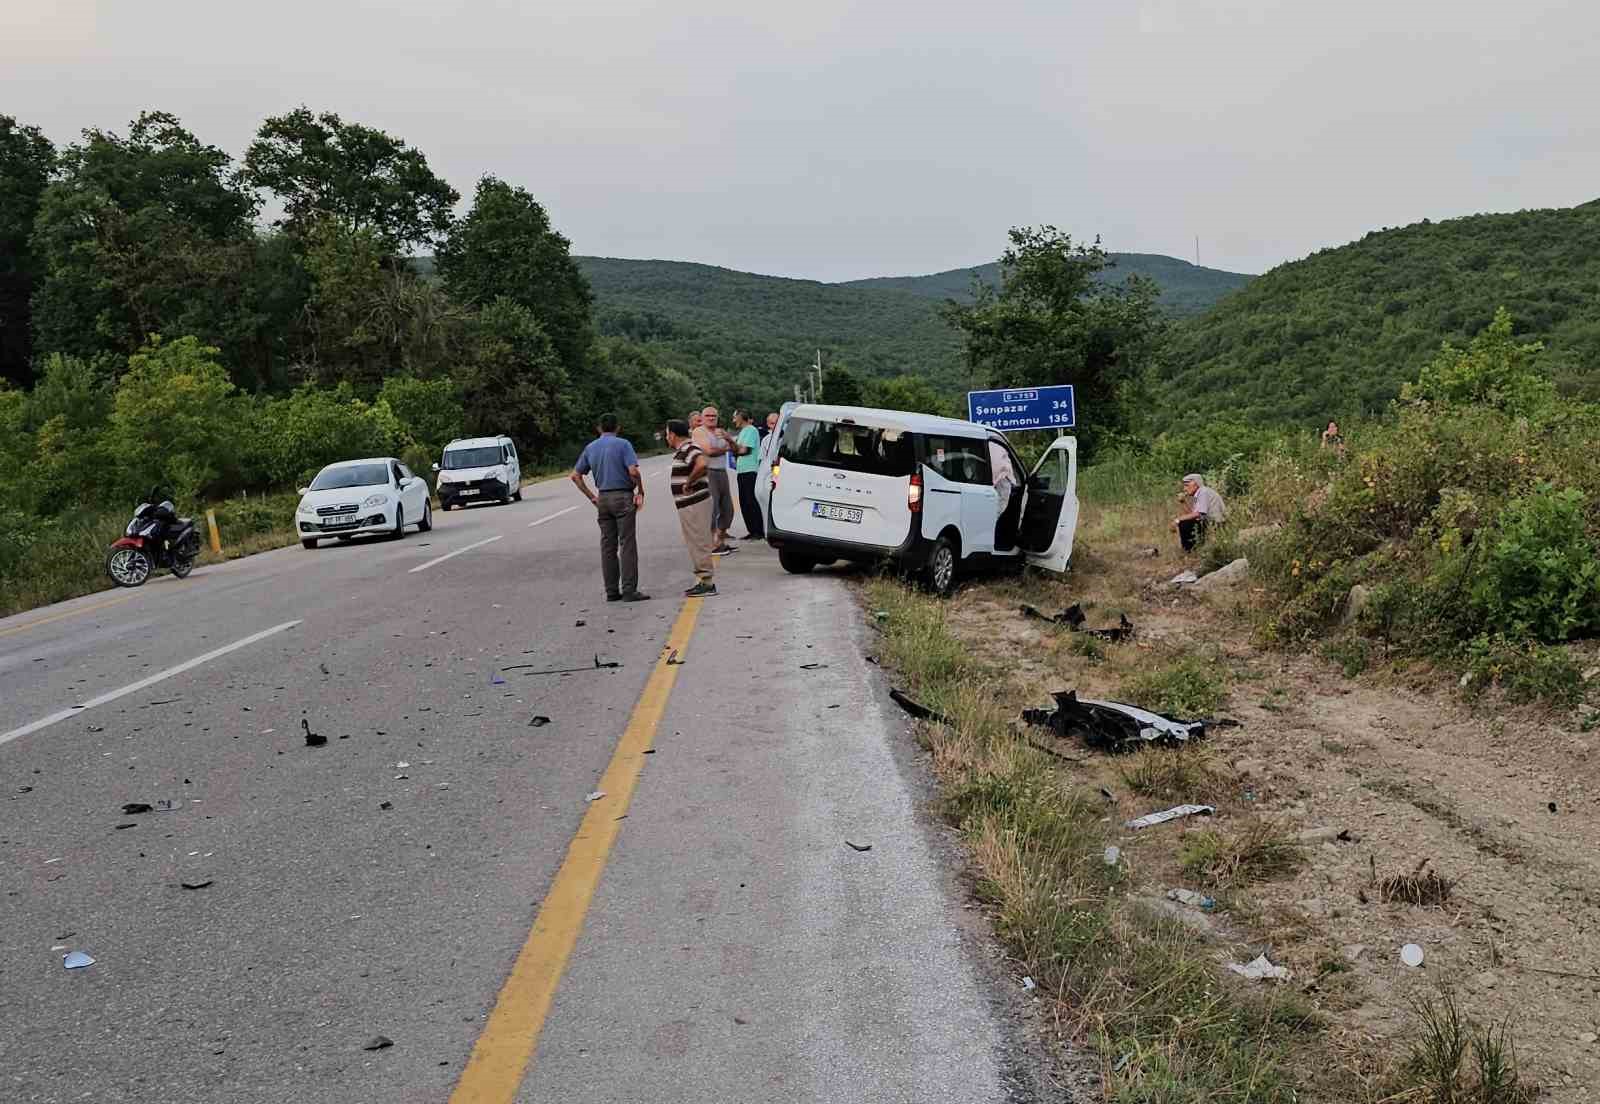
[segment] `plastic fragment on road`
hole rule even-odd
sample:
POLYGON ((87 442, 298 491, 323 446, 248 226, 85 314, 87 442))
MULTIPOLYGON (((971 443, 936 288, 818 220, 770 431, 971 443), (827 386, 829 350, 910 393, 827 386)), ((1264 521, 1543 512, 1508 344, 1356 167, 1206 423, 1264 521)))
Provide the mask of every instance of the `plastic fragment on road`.
POLYGON ((147 803, 131 802, 133 803, 126 803, 120 808, 124 815, 134 815, 146 813, 153 811, 153 806, 147 803))
POLYGON ((827 668, 829 664, 813 662, 811 663, 803 664, 799 666, 799 670, 811 670, 827 668))
POLYGON ((542 727, 551 723, 551 718, 543 715, 535 715, 529 720, 528 727, 542 727))
POLYGON ((1139 830, 1194 815, 1211 815, 1216 811, 1214 806, 1206 805, 1186 804, 1130 820, 1125 822, 1125 828, 1139 830))
POLYGON ((1264 954, 1245 965, 1229 963, 1227 969, 1250 980, 1288 980, 1293 976, 1287 967, 1273 965, 1264 954))
POLYGON ((325 746, 328 741, 326 736, 314 733, 310 730, 308 720, 302 717, 301 724, 305 739, 306 746, 311 747, 318 747, 325 746))
POLYGON ((363 1049, 369 1051, 376 1051, 394 1046, 393 1040, 383 1035, 377 1035, 363 1046, 363 1049))
POLYGON ((198 881, 184 881, 180 883, 181 887, 186 890, 200 890, 211 886, 213 882, 212 878, 198 881))
POLYGON ((1206 721, 1181 721, 1125 703, 1079 698, 1075 690, 1054 692, 1055 709, 1025 709, 1022 718, 1026 724, 1049 728, 1063 739, 1081 735, 1089 746, 1111 751, 1123 751, 1142 746, 1181 744, 1206 737, 1206 721))
POLYGON ((93 957, 81 951, 73 951, 63 956, 63 967, 69 970, 85 968, 97 962, 93 957))
POLYGON ((858 844, 848 839, 845 840, 846 845, 857 852, 867 852, 872 850, 872 844, 858 844))
POLYGON ((890 689, 890 698, 911 716, 934 723, 949 725, 953 724, 949 718, 918 703, 898 689, 890 689))
POLYGON ((506 685, 506 681, 499 672, 494 672, 491 677, 489 685, 506 685))
POLYGON ((1412 968, 1417 968, 1423 965, 1425 957, 1424 949, 1416 943, 1407 943, 1400 949, 1400 958, 1403 964, 1412 968))
POLYGON ((1166 895, 1170 900, 1207 911, 1214 909, 1216 901, 1211 897, 1191 890, 1175 888, 1168 891, 1166 895))
POLYGON ((590 792, 586 797, 586 802, 591 803, 606 796, 605 791, 597 791, 590 792))
POLYGON ((1022 980, 1022 985, 1025 991, 1031 992, 1037 989, 1037 984, 1031 976, 1024 976, 1022 980))

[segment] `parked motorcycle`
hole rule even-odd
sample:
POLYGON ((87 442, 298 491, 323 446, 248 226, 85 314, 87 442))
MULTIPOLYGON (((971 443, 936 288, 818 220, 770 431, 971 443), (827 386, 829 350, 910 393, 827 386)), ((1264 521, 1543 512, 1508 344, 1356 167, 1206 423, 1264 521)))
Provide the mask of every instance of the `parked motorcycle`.
POLYGON ((136 510, 122 537, 111 546, 106 563, 108 574, 116 586, 135 587, 142 585, 157 568, 169 568, 174 576, 181 579, 189 575, 200 552, 199 538, 192 519, 177 516, 170 498, 162 494, 159 488, 154 488, 136 510))

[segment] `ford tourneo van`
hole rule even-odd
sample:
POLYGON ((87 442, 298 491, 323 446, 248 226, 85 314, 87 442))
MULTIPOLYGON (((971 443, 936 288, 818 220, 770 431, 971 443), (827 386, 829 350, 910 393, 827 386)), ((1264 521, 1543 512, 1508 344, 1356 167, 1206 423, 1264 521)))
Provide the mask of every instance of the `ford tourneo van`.
POLYGON ((840 559, 863 562, 890 560, 922 574, 933 591, 947 595, 961 575, 984 566, 1029 563, 1053 571, 1064 571, 1070 559, 1078 514, 1075 437, 1058 437, 1023 480, 1021 461, 1002 433, 977 423, 892 410, 798 404, 787 409, 775 432, 767 498, 767 537, 787 571, 800 574, 840 559), (1003 511, 996 481, 1008 474, 1013 484, 1003 511))

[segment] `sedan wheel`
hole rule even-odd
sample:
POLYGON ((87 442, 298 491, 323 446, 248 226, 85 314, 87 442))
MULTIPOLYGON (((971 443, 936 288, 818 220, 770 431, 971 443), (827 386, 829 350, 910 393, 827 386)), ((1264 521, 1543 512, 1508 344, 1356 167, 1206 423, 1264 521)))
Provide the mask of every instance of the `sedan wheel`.
POLYGON ((391 534, 392 539, 403 539, 405 536, 405 526, 403 506, 397 506, 395 524, 391 534))
POLYGON ((428 532, 432 530, 431 507, 431 502, 425 502, 423 516, 421 521, 418 526, 419 532, 428 532))

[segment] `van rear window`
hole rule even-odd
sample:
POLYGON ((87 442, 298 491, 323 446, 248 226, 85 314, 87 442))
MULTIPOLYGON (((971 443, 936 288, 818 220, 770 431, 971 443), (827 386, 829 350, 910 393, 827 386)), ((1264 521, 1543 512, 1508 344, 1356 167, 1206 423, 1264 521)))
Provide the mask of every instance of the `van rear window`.
POLYGON ((791 418, 784 432, 780 460, 870 474, 900 477, 912 475, 914 469, 912 436, 908 431, 803 418, 791 418))

